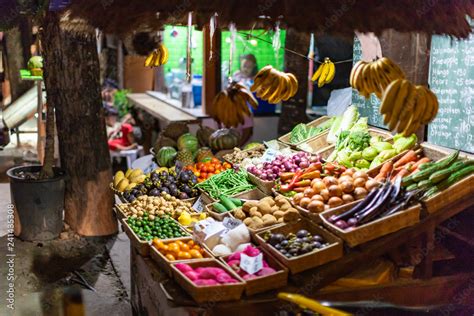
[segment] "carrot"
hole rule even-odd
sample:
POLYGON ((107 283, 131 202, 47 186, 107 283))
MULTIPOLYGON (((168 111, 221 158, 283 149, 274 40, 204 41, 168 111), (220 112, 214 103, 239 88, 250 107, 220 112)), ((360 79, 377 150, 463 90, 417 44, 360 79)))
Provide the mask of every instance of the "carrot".
POLYGON ((294 190, 292 191, 299 192, 305 192, 303 191, 309 187, 296 187, 292 189, 294 190))
POLYGON ((392 170, 393 168, 393 162, 391 161, 387 161, 389 162, 384 163, 381 168, 378 175, 376 176, 379 177, 379 176, 383 179, 385 179, 392 170))
POLYGON ((385 180, 385 176, 384 176, 379 173, 374 179, 374 180, 379 181, 383 181, 385 180))
POLYGON ((411 172, 407 169, 401 169, 403 170, 399 170, 401 171, 397 173, 395 178, 391 179, 393 180, 397 177, 403 177, 401 178, 408 176, 410 173, 411 172))
POLYGON ((420 169, 416 168, 412 170, 410 174, 411 175, 412 175, 420 171, 420 169))
POLYGON ((423 164, 431 161, 431 159, 427 157, 424 157, 420 159, 413 165, 413 169, 417 169, 419 166, 423 164))
POLYGON ((415 161, 417 158, 416 152, 413 150, 409 150, 406 154, 399 159, 394 165, 395 168, 398 167, 402 166, 409 162, 415 161))

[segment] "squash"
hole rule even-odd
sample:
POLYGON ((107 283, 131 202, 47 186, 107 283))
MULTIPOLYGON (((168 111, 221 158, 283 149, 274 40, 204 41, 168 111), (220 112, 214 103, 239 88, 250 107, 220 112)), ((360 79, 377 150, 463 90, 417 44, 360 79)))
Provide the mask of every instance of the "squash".
POLYGON ((172 167, 174 164, 177 153, 176 149, 172 147, 166 146, 161 148, 160 148, 155 157, 158 164, 162 167, 172 167))
POLYGON ((237 130, 231 129, 220 129, 213 132, 209 138, 209 144, 212 149, 216 151, 222 150, 231 149, 238 146, 240 141, 240 135, 237 130))
POLYGON ((197 130, 196 135, 201 146, 206 147, 210 146, 209 145, 209 138, 210 136, 215 130, 207 126, 204 126, 200 125, 199 129, 197 130))
POLYGON ((190 151, 193 154, 195 154, 199 147, 199 145, 197 137, 189 133, 187 133, 182 135, 178 138, 177 145, 177 146, 180 151, 185 149, 190 151))

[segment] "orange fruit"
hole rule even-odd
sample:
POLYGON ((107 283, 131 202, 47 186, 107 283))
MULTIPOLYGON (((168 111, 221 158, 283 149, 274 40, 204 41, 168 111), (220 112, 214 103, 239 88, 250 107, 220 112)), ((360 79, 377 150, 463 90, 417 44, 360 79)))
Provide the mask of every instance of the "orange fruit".
POLYGON ((180 245, 180 249, 181 251, 185 251, 186 252, 190 250, 190 247, 186 244, 184 243, 180 245))
POLYGON ((192 258, 191 254, 188 252, 180 251, 177 256, 179 260, 183 260, 190 259, 192 258))
POLYGON ((180 251, 180 246, 176 243, 171 243, 169 244, 168 245, 168 252, 176 256, 180 251))
POLYGON ((192 239, 188 241, 187 244, 191 249, 194 245, 195 245, 194 240, 193 241, 192 239))
POLYGON ((199 258, 203 258, 202 254, 198 251, 200 250, 192 249, 189 251, 189 255, 190 254, 192 258, 198 259, 199 258))
POLYGON ((168 254, 165 256, 167 260, 172 261, 176 260, 174 256, 172 254, 168 254))

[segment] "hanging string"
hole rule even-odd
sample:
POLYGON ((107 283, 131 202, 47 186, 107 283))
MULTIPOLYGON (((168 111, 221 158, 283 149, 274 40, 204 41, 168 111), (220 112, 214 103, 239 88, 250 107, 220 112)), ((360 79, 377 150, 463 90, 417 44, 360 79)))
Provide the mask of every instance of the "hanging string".
MULTIPOLYGON (((324 63, 313 58, 308 57, 308 56, 295 51, 287 48, 285 47, 281 47, 279 48, 285 50, 285 51, 301 57, 308 60, 312 60, 317 63, 321 64, 324 63)), ((240 31, 236 31, 240 34, 247 36, 247 38, 253 38, 263 42, 265 42, 269 44, 273 44, 273 42, 267 40, 251 34, 244 32, 240 31)), ((351 59, 345 59, 347 60, 335 61, 332 63, 337 64, 343 63, 350 62, 354 61, 351 59)))

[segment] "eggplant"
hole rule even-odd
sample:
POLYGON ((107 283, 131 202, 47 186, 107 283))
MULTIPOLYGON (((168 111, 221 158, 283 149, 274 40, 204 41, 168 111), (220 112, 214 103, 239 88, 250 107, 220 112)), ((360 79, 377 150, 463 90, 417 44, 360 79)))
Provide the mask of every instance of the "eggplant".
POLYGON ((372 202, 374 197, 378 194, 379 191, 381 191, 378 187, 370 192, 369 193, 364 199, 352 208, 351 209, 336 216, 329 218, 330 222, 334 223, 342 219, 342 220, 348 217, 350 217, 357 212, 364 209, 368 204, 372 202))
POLYGON ((401 187, 402 177, 397 177, 394 184, 394 190, 392 190, 391 196, 390 203, 394 203, 397 199, 399 196, 401 192, 401 187))
POLYGON ((390 197, 390 193, 391 193, 394 187, 393 185, 388 185, 388 187, 383 194, 372 207, 368 209, 358 217, 357 216, 358 223, 357 221, 357 226, 364 224, 368 222, 379 214, 385 209, 385 205, 390 197))
POLYGON ((355 213, 354 215, 357 219, 359 217, 369 209, 373 207, 384 194, 389 186, 391 185, 391 182, 390 181, 386 181, 382 187, 378 192, 373 198, 370 202, 371 203, 367 204, 365 208, 355 213))

